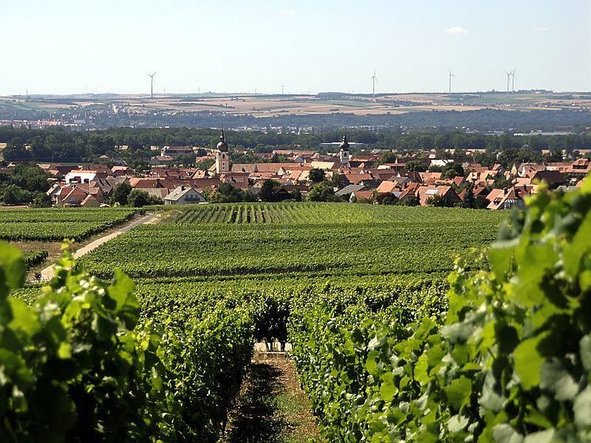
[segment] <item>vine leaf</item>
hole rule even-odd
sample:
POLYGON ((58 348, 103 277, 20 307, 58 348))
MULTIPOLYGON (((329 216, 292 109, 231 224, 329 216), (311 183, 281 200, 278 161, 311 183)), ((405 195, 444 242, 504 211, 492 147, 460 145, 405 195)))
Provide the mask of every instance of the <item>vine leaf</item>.
POLYGON ((537 346, 541 338, 542 337, 536 337, 525 340, 517 346, 513 354, 515 362, 515 371, 519 377, 524 389, 528 390, 539 385, 540 381, 540 375, 542 364, 544 363, 544 359, 537 350, 537 346))

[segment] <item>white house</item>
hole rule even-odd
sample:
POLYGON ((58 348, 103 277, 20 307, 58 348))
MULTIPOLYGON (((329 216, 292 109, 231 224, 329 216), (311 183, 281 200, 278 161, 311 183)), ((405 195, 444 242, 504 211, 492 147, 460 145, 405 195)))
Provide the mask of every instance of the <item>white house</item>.
POLYGON ((430 162, 429 168, 438 167, 443 167, 450 163, 452 163, 455 161, 448 159, 432 159, 430 162))
POLYGON ((66 184, 75 183, 89 183, 94 180, 95 180, 97 176, 97 172, 94 170, 72 170, 65 175, 65 180, 66 184))
POLYGON ((165 205, 171 205, 188 204, 205 202, 206 200, 204 196, 196 190, 190 186, 181 185, 169 193, 164 199, 165 205))

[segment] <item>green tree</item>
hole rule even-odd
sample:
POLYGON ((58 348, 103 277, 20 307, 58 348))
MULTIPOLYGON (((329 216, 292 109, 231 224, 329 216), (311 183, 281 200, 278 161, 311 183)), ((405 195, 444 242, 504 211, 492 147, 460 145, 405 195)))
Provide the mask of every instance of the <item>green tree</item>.
POLYGON ((296 188, 291 191, 291 198, 295 201, 299 202, 302 201, 302 195, 299 189, 296 188))
POLYGON ((476 202, 476 198, 475 200, 474 193, 473 184, 471 183, 466 187, 464 197, 461 206, 465 208, 475 208, 476 202))
POLYGON ((409 161, 405 164, 405 170, 409 172, 424 172, 428 169, 427 168, 424 162, 420 161, 413 160, 409 161))
POLYGON ((418 197, 414 195, 407 195, 398 201, 398 204, 404 206, 419 206, 420 202, 419 197, 418 197))
POLYGON ((182 154, 177 157, 173 163, 178 164, 186 166, 194 166, 196 161, 196 156, 194 155, 186 154, 182 154))
POLYGON ((461 164, 453 162, 445 165, 442 169, 442 173, 444 178, 449 179, 453 178, 457 176, 463 177, 465 175, 464 170, 461 164))
POLYGON ((398 157, 396 153, 391 151, 388 151, 383 153, 380 159, 380 164, 389 163, 394 163, 398 157))
POLYGON ((497 159, 495 153, 490 151, 486 151, 488 152, 476 153, 474 156, 474 161, 482 165, 490 168, 491 167, 496 163, 497 159))
POLYGON ((562 162, 563 160, 563 155, 562 151, 557 149, 553 149, 548 154, 544 156, 544 161, 549 162, 562 162))
POLYGON ((314 183, 319 183, 324 181, 325 177, 325 175, 324 170, 318 168, 314 168, 309 171, 309 180, 313 182, 314 183))
POLYGON ((245 192, 238 188, 234 187, 228 183, 222 183, 218 188, 217 192, 213 193, 210 198, 212 202, 219 203, 224 203, 239 202, 248 200, 251 201, 245 192))
POLYGON ((443 207, 447 206, 447 202, 445 198, 443 196, 439 195, 433 195, 426 200, 427 205, 430 206, 439 207, 443 207))
POLYGON ((325 201, 323 202, 332 201, 338 201, 333 188, 331 184, 327 182, 322 182, 312 186, 307 196, 308 201, 318 202, 325 201))
POLYGON ((196 163, 196 166, 198 169, 207 171, 208 170, 212 167, 215 162, 215 160, 213 159, 207 159, 196 163))
POLYGON ((512 186, 512 180, 507 178, 503 175, 498 175, 494 180, 494 188, 498 189, 502 189, 507 188, 512 186))
POLYGON ((281 188, 281 184, 276 180, 268 179, 263 182, 259 196, 262 201, 267 202, 274 202, 279 201, 279 197, 278 192, 281 188))
POLYGON ((5 188, 3 197, 5 205, 16 205, 25 204, 30 202, 32 197, 30 192, 27 191, 20 188, 14 184, 10 184, 5 188))
POLYGON ((34 207, 40 208, 45 207, 50 207, 51 205, 51 200, 49 196, 45 193, 43 192, 35 192, 32 199, 31 206, 34 207))
POLYGON ((45 143, 43 138, 39 136, 35 136, 31 141, 31 153, 33 158, 37 160, 43 160, 47 161, 52 159, 52 154, 51 150, 50 150, 45 147, 45 143))
POLYGON ((149 205, 154 205, 163 204, 162 200, 156 197, 152 196, 145 191, 134 189, 129 193, 127 201, 130 206, 137 207, 141 207, 149 205))
POLYGON ((110 199, 112 204, 117 203, 121 205, 127 205, 129 196, 132 191, 131 185, 127 182, 123 182, 114 189, 110 199))
POLYGON ((23 141, 21 138, 15 137, 8 142, 6 147, 3 149, 2 153, 3 157, 7 160, 14 161, 28 161, 32 159, 32 153, 26 149, 23 141))
POLYGON ((46 173, 38 166, 34 164, 25 164, 16 165, 12 173, 11 182, 20 187, 28 191, 33 192, 39 191, 40 192, 46 192, 50 186, 48 180, 50 176, 46 173))
POLYGON ((333 187, 340 188, 338 189, 345 187, 348 183, 345 175, 334 172, 331 179, 331 184, 332 182, 333 187))
POLYGON ((382 194, 378 194, 376 198, 376 200, 379 204, 384 205, 393 205, 398 204, 399 200, 394 194, 390 193, 384 193, 382 194))

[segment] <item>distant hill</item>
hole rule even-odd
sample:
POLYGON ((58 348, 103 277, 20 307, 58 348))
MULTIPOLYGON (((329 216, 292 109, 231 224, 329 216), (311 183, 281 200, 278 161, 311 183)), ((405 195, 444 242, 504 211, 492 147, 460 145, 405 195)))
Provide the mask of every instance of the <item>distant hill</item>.
POLYGON ((176 95, 159 95, 152 99, 145 96, 112 94, 53 96, 24 96, 0 98, 0 124, 30 124, 34 126, 62 125, 88 129, 100 129, 112 127, 221 127, 261 129, 267 127, 299 127, 328 128, 344 126, 354 127, 467 128, 478 130, 507 130, 528 131, 532 129, 549 130, 566 126, 581 128, 591 125, 591 93, 554 93, 546 91, 521 91, 511 94, 495 92, 445 94, 441 93, 370 94, 350 94, 339 92, 328 92, 312 95, 194 94, 176 95))

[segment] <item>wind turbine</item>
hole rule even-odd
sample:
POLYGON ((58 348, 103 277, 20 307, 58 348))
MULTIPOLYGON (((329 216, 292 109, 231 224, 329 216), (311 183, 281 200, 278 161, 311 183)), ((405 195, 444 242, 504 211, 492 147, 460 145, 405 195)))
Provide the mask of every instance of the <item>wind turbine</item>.
POLYGON ((515 67, 511 73, 512 81, 511 89, 513 93, 514 91, 515 93, 515 67))
POLYGON ((150 94, 151 98, 155 97, 154 96, 153 91, 154 81, 154 77, 156 74, 156 72, 147 75, 149 76, 151 80, 150 81, 150 87, 151 85, 150 94))
POLYGON ((451 94, 452 90, 452 77, 454 77, 454 75, 448 67, 448 93, 451 94))
POLYGON ((284 86, 285 86, 283 82, 281 85, 281 94, 284 95, 284 86))
POLYGON ((377 81, 376 73, 375 69, 372 78, 371 76, 372 84, 372 95, 375 100, 375 85, 377 81))
POLYGON ((514 73, 505 71, 505 73, 507 77, 507 81, 506 92, 509 93, 510 91, 510 81, 511 77, 513 74, 514 73))

